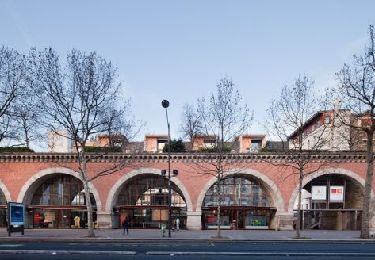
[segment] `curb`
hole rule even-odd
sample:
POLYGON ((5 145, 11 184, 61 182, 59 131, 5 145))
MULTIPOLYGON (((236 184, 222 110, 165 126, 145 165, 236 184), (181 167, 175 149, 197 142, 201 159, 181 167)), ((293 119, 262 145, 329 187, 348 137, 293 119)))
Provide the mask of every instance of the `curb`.
MULTIPOLYGON (((138 254, 144 255, 143 254, 151 256, 178 256, 191 255, 200 256, 205 255, 238 256, 304 256, 323 256, 360 257, 374 257, 375 253, 329 253, 331 252, 323 253, 318 253, 310 252, 312 253, 290 252, 213 252, 181 251, 146 251, 148 252, 138 254)), ((26 254, 30 254, 37 255, 35 254, 54 255, 133 255, 131 256, 137 255, 137 251, 99 251, 77 250, 0 250, 0 253, 5 254, 19 255, 26 254)))
POLYGON ((375 244, 375 240, 361 239, 295 239, 289 238, 291 239, 224 239, 202 238, 195 239, 189 238, 105 238, 101 237, 91 238, 86 237, 74 238, 48 237, 0 237, 0 242, 61 242, 84 243, 140 243, 144 242, 151 243, 185 243, 198 242, 233 243, 302 243, 338 243, 342 244, 347 243, 358 243, 375 244))
POLYGON ((68 250, 0 250, 0 253, 13 254, 41 254, 60 255, 64 255, 81 254, 102 255, 134 255, 138 254, 134 251, 88 251, 68 250))
POLYGON ((147 254, 145 255, 165 255, 174 256, 179 255, 177 256, 186 255, 218 255, 241 256, 342 256, 340 257, 347 256, 353 256, 358 257, 371 256, 369 257, 375 256, 375 253, 310 253, 288 252, 176 252, 170 251, 172 252, 160 251, 150 251, 145 253, 147 254))

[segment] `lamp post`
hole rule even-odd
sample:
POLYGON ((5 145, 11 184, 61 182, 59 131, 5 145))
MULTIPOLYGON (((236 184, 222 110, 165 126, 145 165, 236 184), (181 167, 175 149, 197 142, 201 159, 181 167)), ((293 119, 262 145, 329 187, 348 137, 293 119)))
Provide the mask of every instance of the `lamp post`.
POLYGON ((166 116, 168 131, 168 237, 171 237, 171 223, 172 225, 171 216, 171 175, 170 150, 171 149, 170 144, 170 124, 169 124, 167 108, 169 107, 169 101, 167 100, 163 100, 162 103, 163 109, 164 107, 166 112, 166 116))

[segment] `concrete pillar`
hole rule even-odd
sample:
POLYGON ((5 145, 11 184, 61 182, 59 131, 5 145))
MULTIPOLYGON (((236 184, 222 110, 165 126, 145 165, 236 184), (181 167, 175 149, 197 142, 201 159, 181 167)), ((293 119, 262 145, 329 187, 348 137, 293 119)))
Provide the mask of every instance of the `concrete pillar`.
POLYGON ((294 214, 289 212, 285 212, 287 213, 276 213, 275 217, 275 221, 271 222, 271 228, 277 230, 293 230, 294 214))
POLYGON ((341 231, 343 230, 343 215, 341 211, 338 211, 336 217, 336 225, 335 229, 341 231))
POLYGON ((201 224, 201 211, 196 212, 192 211, 188 211, 187 214, 187 219, 186 228, 189 230, 200 230, 202 229, 201 224))
POLYGON ((111 228, 113 227, 112 222, 112 214, 108 212, 97 212, 97 227, 100 228, 111 228))

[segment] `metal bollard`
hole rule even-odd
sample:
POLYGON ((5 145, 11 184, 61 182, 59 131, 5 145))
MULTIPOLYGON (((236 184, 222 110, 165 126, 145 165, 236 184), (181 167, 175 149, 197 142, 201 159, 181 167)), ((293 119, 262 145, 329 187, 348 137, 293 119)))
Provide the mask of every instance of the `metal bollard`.
POLYGON ((166 225, 165 224, 161 224, 161 226, 162 236, 165 237, 166 225))

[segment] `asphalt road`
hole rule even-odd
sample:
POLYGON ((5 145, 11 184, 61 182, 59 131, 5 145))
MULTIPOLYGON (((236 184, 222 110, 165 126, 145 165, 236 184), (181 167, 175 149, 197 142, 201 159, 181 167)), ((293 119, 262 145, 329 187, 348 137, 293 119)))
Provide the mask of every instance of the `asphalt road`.
POLYGON ((183 259, 252 259, 362 259, 375 259, 375 244, 362 242, 332 243, 307 241, 287 242, 190 242, 165 241, 161 242, 154 242, 146 241, 143 243, 120 243, 116 242, 98 243, 94 242, 86 243, 39 242, 39 243, 30 242, 14 243, 9 242, 0 244, 0 259, 77 259, 81 260, 86 259, 136 259, 170 259, 174 258, 183 259))

